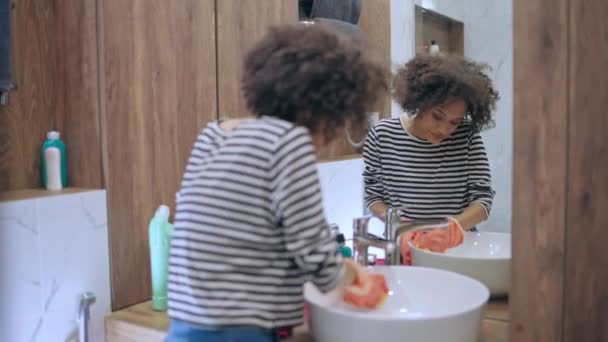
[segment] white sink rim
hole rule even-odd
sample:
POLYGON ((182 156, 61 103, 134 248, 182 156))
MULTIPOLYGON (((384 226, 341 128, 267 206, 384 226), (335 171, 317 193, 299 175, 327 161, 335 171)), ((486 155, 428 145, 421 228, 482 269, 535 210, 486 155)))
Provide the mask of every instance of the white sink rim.
MULTIPOLYGON (((322 296, 329 295, 320 293, 316 287, 310 283, 306 283, 304 287, 304 295, 305 301, 311 305, 321 307, 325 310, 333 314, 339 315, 355 319, 364 319, 370 321, 399 321, 408 322, 441 320, 459 316, 473 312, 486 305, 490 298, 490 292, 486 285, 476 279, 454 272, 440 269, 418 266, 371 266, 370 269, 377 269, 393 267, 400 267, 412 269, 423 270, 427 272, 436 272, 446 274, 454 278, 466 281, 480 289, 481 293, 479 294, 480 298, 477 303, 468 305, 457 311, 439 314, 426 314, 422 317, 407 317, 384 314, 377 314, 371 315, 365 311, 351 311, 338 308, 320 303, 314 298, 311 299, 308 294, 309 291, 315 291, 322 296)), ((336 290, 329 292, 333 294, 336 290)))
MULTIPOLYGON (((498 255, 494 256, 488 255, 481 256, 477 255, 466 255, 452 254, 449 252, 453 249, 449 249, 444 253, 434 252, 427 250, 418 248, 410 242, 408 242, 412 250, 416 250, 416 252, 424 254, 429 254, 437 256, 442 257, 453 259, 466 260, 476 260, 511 261, 511 245, 509 241, 509 251, 508 255, 498 255)), ((511 233, 493 232, 465 232, 465 243, 467 242, 466 239, 473 237, 473 239, 478 238, 483 235, 490 237, 494 236, 495 237, 506 238, 511 239, 511 233)), ((453 248, 458 248, 458 246, 453 248)))

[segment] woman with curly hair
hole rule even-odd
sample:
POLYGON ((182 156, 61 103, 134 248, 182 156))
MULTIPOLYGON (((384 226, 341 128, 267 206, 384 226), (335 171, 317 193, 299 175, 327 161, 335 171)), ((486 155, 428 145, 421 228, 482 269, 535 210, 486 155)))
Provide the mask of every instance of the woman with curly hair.
POLYGON ((494 197, 489 164, 479 131, 494 124, 492 117, 498 98, 498 94, 485 72, 486 66, 456 56, 438 56, 420 55, 399 68, 393 82, 393 97, 407 115, 380 121, 370 130, 364 145, 364 161, 365 203, 374 215, 385 220, 388 207, 403 207, 408 208, 402 214, 403 219, 455 219, 465 231, 471 229, 488 218, 494 197))
POLYGON ((247 107, 256 116, 251 118, 213 122, 203 129, 194 145, 178 194, 170 261, 169 296, 169 315, 172 321, 167 341, 277 341, 277 328, 301 325, 303 317, 303 284, 310 280, 322 290, 329 290, 340 284, 347 284, 353 279, 352 268, 345 268, 336 253, 337 247, 331 236, 323 209, 315 151, 338 135, 347 122, 364 123, 366 111, 388 87, 388 73, 380 66, 370 61, 353 42, 318 26, 295 26, 274 27, 245 57, 242 85, 247 107))

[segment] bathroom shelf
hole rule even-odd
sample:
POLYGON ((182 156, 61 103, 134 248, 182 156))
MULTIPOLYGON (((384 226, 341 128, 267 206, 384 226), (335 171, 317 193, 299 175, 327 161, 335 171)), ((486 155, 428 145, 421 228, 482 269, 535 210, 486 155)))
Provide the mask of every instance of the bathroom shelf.
POLYGON ((459 21, 417 5, 415 7, 415 44, 416 54, 425 54, 429 52, 429 47, 433 39, 439 46, 440 52, 455 55, 464 56, 464 24, 459 21))
POLYGON ((67 188, 60 191, 50 191, 43 189, 27 189, 8 191, 4 191, 0 192, 0 202, 5 202, 47 197, 54 196, 70 194, 92 191, 99 190, 101 189, 79 188, 67 188))

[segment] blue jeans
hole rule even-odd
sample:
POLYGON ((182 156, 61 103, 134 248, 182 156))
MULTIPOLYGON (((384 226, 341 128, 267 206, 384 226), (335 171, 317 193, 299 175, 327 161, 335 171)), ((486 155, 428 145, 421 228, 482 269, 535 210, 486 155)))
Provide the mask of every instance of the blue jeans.
POLYGON ((271 342, 278 341, 273 331, 269 329, 265 329, 258 327, 250 327, 246 326, 240 327, 230 327, 214 329, 207 329, 195 326, 185 322, 177 320, 171 320, 169 332, 165 342, 252 342, 271 342))

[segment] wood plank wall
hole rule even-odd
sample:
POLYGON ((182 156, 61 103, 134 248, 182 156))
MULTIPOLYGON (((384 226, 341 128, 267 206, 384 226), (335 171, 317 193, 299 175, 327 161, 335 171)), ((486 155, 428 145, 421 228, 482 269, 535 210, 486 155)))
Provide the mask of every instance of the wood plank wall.
POLYGON ((149 299, 151 294, 148 235, 148 223, 159 205, 165 203, 174 208, 174 199, 193 143, 202 126, 217 117, 216 70, 214 0, 105 0, 99 3, 102 23, 104 134, 107 138, 105 152, 111 254, 112 308, 118 309, 149 299))
POLYGON ((608 290, 608 254, 604 245, 608 239, 608 190, 608 139, 607 98, 608 25, 605 20, 608 15, 608 3, 603 0, 542 0, 536 1, 514 0, 514 163, 513 186, 513 251, 511 309, 511 342, 608 341, 608 290))
POLYGON ((266 34, 269 27, 281 24, 294 24, 298 22, 298 0, 222 0, 217 2, 217 17, 218 75, 218 91, 219 115, 220 119, 240 118, 252 115, 247 111, 241 88, 242 67, 244 56, 253 45, 266 34))
MULTIPOLYGON (((391 68, 391 47, 390 43, 391 39, 390 8, 390 0, 376 0, 372 1, 363 1, 363 5, 359 25, 364 36, 365 41, 366 51, 373 55, 383 65, 387 68, 391 68)), ((386 97, 371 110, 379 112, 382 118, 391 118, 391 101, 390 94, 386 94, 386 97)))
POLYGON ((608 239, 608 38, 608 2, 604 0, 569 0, 569 47, 568 142, 568 167, 565 253, 566 251, 564 305, 564 341, 608 341, 608 250, 606 246, 608 239))
POLYGON ((13 80, 17 87, 10 95, 9 105, 0 107, 0 191, 34 188, 41 187, 40 151, 48 130, 60 130, 67 147, 69 181, 71 186, 89 188, 103 188, 102 177, 98 101, 95 0, 70 0, 54 1, 20 0, 13 2, 12 21, 12 60, 13 80))
POLYGON ((511 315, 512 319, 511 340, 525 342, 558 342, 561 335, 565 224, 564 220, 566 191, 567 143, 567 60, 568 52, 566 19, 567 15, 566 0, 541 0, 536 2, 515 1, 514 16, 514 102, 513 219, 512 224, 513 242, 511 315))

